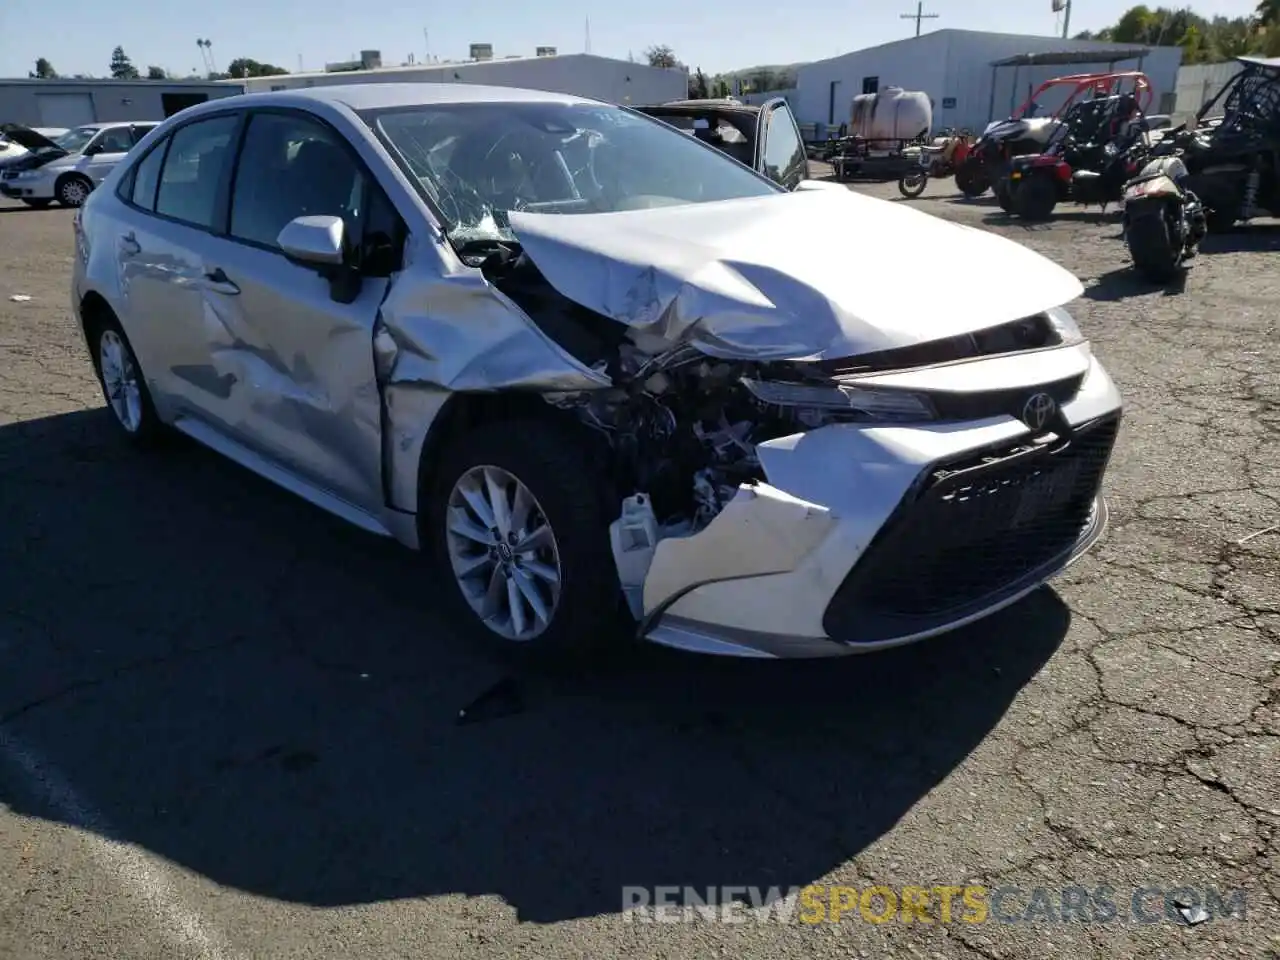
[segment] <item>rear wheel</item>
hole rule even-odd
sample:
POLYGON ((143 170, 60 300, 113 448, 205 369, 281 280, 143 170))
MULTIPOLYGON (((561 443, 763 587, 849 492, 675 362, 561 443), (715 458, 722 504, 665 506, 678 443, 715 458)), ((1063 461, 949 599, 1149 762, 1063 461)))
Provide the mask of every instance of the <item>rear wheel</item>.
POLYGON ((138 446, 151 446, 162 436, 163 429, 156 412, 140 366, 126 335, 115 317, 104 317, 93 325, 94 362, 106 404, 121 435, 129 442, 138 446))
POLYGON ((963 195, 971 199, 982 195, 990 185, 982 164, 976 160, 966 159, 957 169, 955 175, 956 186, 963 195))
POLYGON ((1045 175, 1034 175, 1023 179, 1012 194, 1013 212, 1028 221, 1045 221, 1051 217, 1058 201, 1056 185, 1045 175))
POLYGON ((478 641, 519 656, 581 655, 604 646, 620 634, 622 594, 609 540, 610 507, 585 446, 571 430, 536 420, 495 423, 472 430, 455 440, 445 452, 433 481, 423 486, 423 543, 452 584, 446 588, 458 626, 478 641))
POLYGON ((1139 217, 1129 223, 1126 232, 1126 240, 1135 269, 1145 278, 1156 283, 1167 283, 1177 275, 1181 262, 1181 247, 1171 231, 1166 210, 1161 212, 1139 217))

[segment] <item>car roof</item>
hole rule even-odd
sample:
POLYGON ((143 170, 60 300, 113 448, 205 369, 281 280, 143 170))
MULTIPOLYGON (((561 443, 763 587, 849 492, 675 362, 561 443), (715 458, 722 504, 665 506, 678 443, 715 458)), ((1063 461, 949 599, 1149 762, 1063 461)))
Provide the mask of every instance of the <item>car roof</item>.
MULTIPOLYGON (((109 122, 96 122, 77 125, 76 127, 67 129, 103 129, 121 126, 140 125, 157 125, 164 121, 156 120, 120 120, 109 122)), ((56 128, 40 128, 43 129, 58 129, 56 128)))
POLYGON ((398 107, 485 103, 544 103, 597 104, 601 101, 572 95, 518 88, 464 83, 367 83, 341 84, 267 92, 250 93, 208 101, 203 106, 226 108, 251 104, 304 105, 318 103, 340 104, 356 111, 398 107))

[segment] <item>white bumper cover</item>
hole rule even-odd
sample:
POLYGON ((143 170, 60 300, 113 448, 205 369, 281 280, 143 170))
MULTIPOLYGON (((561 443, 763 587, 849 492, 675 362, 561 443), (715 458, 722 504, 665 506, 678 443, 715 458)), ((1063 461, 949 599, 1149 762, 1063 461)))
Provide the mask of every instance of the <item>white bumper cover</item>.
MULTIPOLYGON (((1035 561, 1003 577, 998 585, 937 611, 918 611, 903 603, 897 617, 846 606, 834 629, 828 612, 846 580, 865 555, 868 568, 882 563, 869 548, 891 519, 910 512, 912 499, 936 467, 964 460, 966 455, 1030 442, 1032 431, 1012 415, 965 423, 939 423, 916 426, 836 425, 768 442, 756 448, 769 483, 741 492, 706 529, 691 537, 661 540, 645 583, 641 634, 653 642, 686 650, 751 657, 809 657, 848 654, 898 645, 954 629, 1013 603, 1059 572, 1097 540, 1106 524, 1106 508, 1098 492, 1086 520, 1059 537, 1051 555, 1035 554, 1035 561)), ((1086 427, 1117 416, 1122 402, 1111 379, 1085 346, 1076 355, 1087 367, 1078 392, 1060 410, 1071 428, 1086 427)), ((980 481, 983 491, 966 486, 955 502, 1008 482, 998 472, 980 481)), ((1040 517, 1016 515, 1009 537, 1025 537, 1040 517)), ((1114 434, 1108 432, 1096 471, 1095 492, 1114 434)), ((930 571, 918 571, 927 593, 930 571)), ((990 372, 989 362, 970 366, 990 372)))

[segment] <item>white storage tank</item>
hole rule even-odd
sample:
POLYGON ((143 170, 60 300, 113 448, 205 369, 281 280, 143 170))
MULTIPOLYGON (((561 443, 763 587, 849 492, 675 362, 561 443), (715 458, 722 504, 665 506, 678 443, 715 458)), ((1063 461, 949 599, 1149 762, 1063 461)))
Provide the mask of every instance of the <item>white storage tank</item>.
POLYGON ((869 140, 897 141, 909 140, 928 135, 932 125, 932 106, 927 93, 889 86, 874 94, 864 94, 853 97, 849 134, 869 140))

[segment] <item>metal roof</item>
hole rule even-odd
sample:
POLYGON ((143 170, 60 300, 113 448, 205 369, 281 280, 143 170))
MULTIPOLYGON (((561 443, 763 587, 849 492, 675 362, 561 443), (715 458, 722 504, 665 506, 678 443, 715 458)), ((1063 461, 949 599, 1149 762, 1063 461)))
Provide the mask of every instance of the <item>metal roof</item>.
POLYGON ((1022 54, 994 61, 990 65, 994 67, 1043 65, 1050 66, 1082 64, 1114 63, 1144 58, 1152 53, 1150 48, 1128 47, 1117 47, 1086 50, 1056 51, 1022 54))

